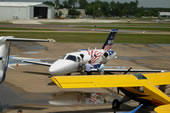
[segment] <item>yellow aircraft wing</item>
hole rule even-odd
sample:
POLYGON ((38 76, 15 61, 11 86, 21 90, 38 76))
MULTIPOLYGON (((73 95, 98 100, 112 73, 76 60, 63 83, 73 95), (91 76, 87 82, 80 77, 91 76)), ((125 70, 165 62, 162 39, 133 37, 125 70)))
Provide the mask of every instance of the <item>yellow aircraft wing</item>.
POLYGON ((145 77, 151 82, 152 82, 153 85, 166 85, 170 84, 170 80, 169 82, 170 78, 170 72, 166 72, 162 73, 156 73, 148 74, 144 74, 145 77))
MULTIPOLYGON (((141 75, 143 74, 125 75, 97 75, 89 76, 91 75, 85 76, 55 76, 51 78, 52 81, 62 88, 95 88, 114 87, 138 87, 143 86, 145 89, 146 87, 145 93, 149 95, 152 95, 152 98, 155 99, 162 100, 158 103, 163 104, 169 104, 170 102, 170 98, 165 94, 157 88, 156 89, 155 85, 165 85, 170 84, 170 72, 166 72, 168 73, 159 73, 147 74, 141 75)), ((154 101, 153 99, 152 101, 154 101)))
POLYGON ((166 104, 168 105, 162 105, 158 107, 157 107, 153 110, 158 113, 169 113, 170 111, 170 104, 166 104))
POLYGON ((50 79, 55 83, 60 87, 63 88, 91 88, 108 87, 132 87, 145 86, 146 84, 157 85, 165 85, 170 84, 170 72, 165 72, 167 73, 162 73, 144 74, 124 75, 100 75, 82 76, 84 75, 76 76, 54 76, 50 79))

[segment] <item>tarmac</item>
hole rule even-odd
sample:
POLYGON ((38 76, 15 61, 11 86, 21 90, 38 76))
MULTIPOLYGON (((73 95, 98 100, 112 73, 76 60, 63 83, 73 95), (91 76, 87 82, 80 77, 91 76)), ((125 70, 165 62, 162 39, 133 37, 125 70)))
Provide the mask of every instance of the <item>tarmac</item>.
MULTIPOLYGON (((1 110, 6 113, 16 113, 19 108, 23 109, 23 113, 78 113, 113 113, 110 102, 115 98, 122 98, 118 95, 112 96, 116 90, 115 88, 108 89, 106 88, 84 89, 61 89, 54 85, 49 85, 53 83, 50 81, 48 71, 48 67, 44 66, 34 65, 18 65, 14 67, 15 69, 8 68, 6 81, 0 86, 0 96, 1 110), (101 102, 100 101, 99 105, 95 103, 90 103, 87 99, 91 98, 91 94, 99 93, 103 95, 100 99, 105 98, 107 101, 106 105, 101 102)), ((116 68, 129 68, 131 67, 135 69, 160 69, 170 71, 170 45, 168 44, 114 44, 113 49, 118 54, 118 58, 112 60, 107 63, 107 66, 112 66, 116 68)), ((11 55, 14 55, 20 57, 36 58, 50 61, 51 62, 59 58, 65 54, 69 52, 77 51, 81 48, 101 48, 102 44, 103 43, 60 43, 12 43, 11 50, 11 55)), ((134 101, 131 101, 121 106, 120 111, 129 111, 138 106, 138 103, 134 101)), ((153 107, 146 108, 141 108, 137 113, 149 113, 153 112, 153 107)), ((169 94, 169 89, 167 89, 166 93, 169 94)), ((74 75, 79 73, 73 73, 74 75)))

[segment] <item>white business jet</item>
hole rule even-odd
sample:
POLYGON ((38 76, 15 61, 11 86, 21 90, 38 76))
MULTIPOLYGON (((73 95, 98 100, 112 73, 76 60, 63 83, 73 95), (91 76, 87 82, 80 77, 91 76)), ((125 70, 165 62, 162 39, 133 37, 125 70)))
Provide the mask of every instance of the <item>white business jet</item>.
POLYGON ((13 41, 17 41, 22 42, 20 41, 29 42, 49 42, 50 40, 37 39, 21 38, 15 38, 12 36, 1 36, 0 39, 0 83, 2 83, 4 81, 6 76, 6 72, 8 65, 10 50, 10 42, 13 41))
MULTIPOLYGON (((24 62, 41 65, 48 66, 49 66, 49 73, 52 75, 65 75, 73 73, 71 72, 76 72, 81 71, 82 67, 82 65, 86 64, 90 60, 94 67, 95 68, 91 70, 94 72, 96 72, 98 67, 99 67, 101 62, 104 63, 105 63, 112 59, 117 57, 115 51, 111 50, 112 49, 113 41, 118 30, 116 29, 112 29, 107 39, 102 47, 102 49, 81 49, 80 51, 76 52, 68 53, 65 55, 60 59, 59 59, 53 63, 44 62, 27 60, 23 60, 23 62, 24 62)), ((131 69, 105 69, 106 72, 143 72, 161 72, 165 70, 149 70, 133 69, 129 68, 131 69)))

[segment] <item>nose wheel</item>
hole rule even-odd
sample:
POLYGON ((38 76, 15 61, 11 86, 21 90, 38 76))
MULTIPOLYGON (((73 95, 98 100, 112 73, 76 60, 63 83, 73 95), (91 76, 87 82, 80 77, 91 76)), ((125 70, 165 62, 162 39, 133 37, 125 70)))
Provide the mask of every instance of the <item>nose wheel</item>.
POLYGON ((112 103, 112 109, 119 109, 120 107, 120 103, 118 99, 114 99, 112 103))

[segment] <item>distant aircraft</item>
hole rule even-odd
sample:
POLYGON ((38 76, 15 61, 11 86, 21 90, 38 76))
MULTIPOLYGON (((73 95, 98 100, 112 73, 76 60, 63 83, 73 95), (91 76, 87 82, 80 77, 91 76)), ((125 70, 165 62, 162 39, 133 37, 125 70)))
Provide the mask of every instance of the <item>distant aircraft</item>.
MULTIPOLYGON (((156 107, 155 111, 160 111, 162 108, 163 112, 165 109, 169 109, 170 103, 170 98, 163 92, 159 88, 155 87, 161 85, 166 85, 170 84, 170 72, 166 72, 162 73, 143 74, 123 75, 109 75, 82 76, 55 76, 51 77, 51 80, 61 88, 93 88, 118 87, 118 90, 122 91, 125 95, 125 97, 123 99, 119 100, 117 99, 113 100, 112 105, 113 108, 119 108, 121 104, 130 100, 131 99, 132 99, 139 102, 145 104, 143 105, 148 105, 161 106, 157 108, 156 107)), ((166 112, 168 113, 170 111, 166 112)))
POLYGON ((1 83, 5 80, 6 74, 6 72, 8 65, 10 50, 10 43, 11 41, 22 42, 20 41, 29 42, 49 42, 50 40, 37 39, 21 38, 15 38, 11 36, 1 36, 0 39, 0 83, 1 83))
MULTIPOLYGON (((81 71, 82 67, 82 65, 86 64, 89 60, 93 64, 95 68, 91 70, 94 72, 98 71, 97 69, 100 65, 101 61, 102 63, 106 63, 110 60, 116 57, 116 52, 112 50, 113 40, 114 42, 115 36, 118 31, 117 29, 112 29, 109 35, 101 49, 81 49, 80 51, 76 52, 68 53, 60 59, 59 59, 53 63, 44 62, 27 60, 23 60, 23 62, 35 64, 40 65, 49 66, 49 73, 52 75, 62 75, 71 74, 72 72, 76 72, 81 71)), ((105 69, 105 72, 161 72, 165 70, 150 70, 132 69, 105 69)))

